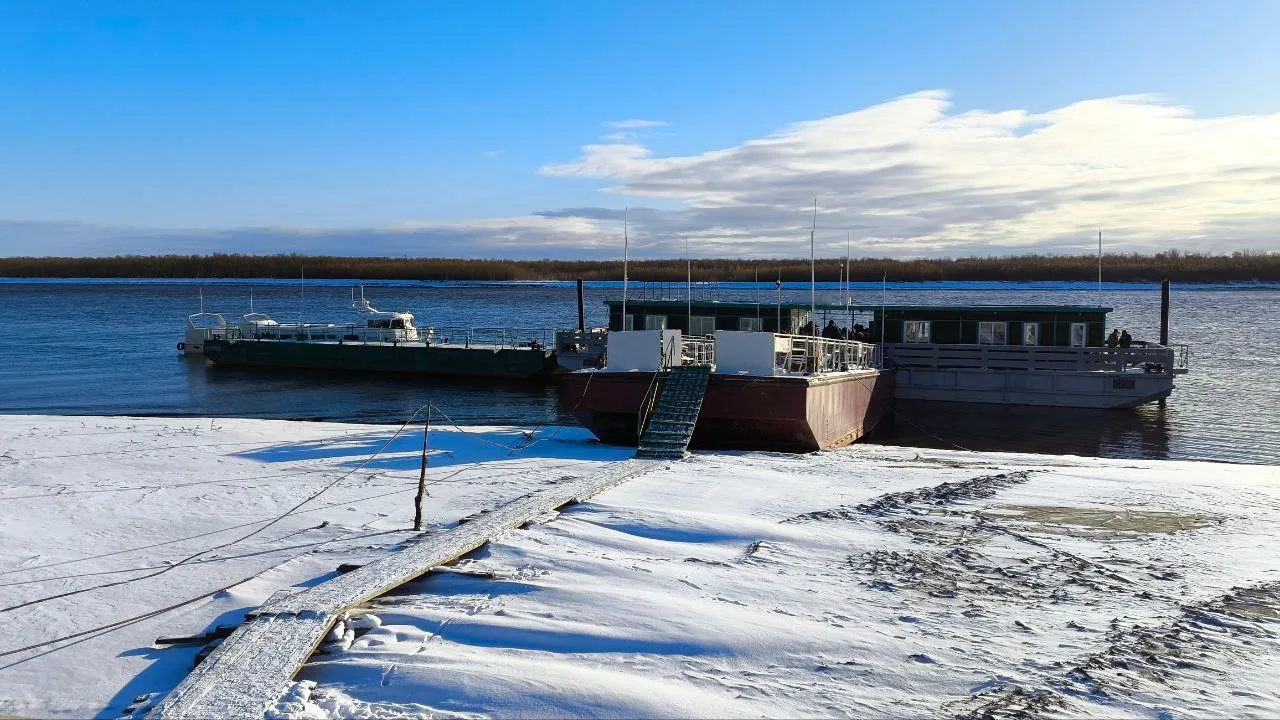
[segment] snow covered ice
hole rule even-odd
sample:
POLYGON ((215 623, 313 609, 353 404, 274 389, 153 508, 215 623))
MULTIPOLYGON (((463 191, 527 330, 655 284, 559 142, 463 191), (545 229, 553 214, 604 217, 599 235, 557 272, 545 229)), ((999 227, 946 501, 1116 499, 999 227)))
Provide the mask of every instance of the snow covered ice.
MULTIPOLYGON (((931 451, 861 445, 813 455, 704 453, 663 467, 499 538, 481 550, 355 610, 328 652, 315 655, 266 716, 276 718, 447 716, 598 717, 882 716, 1235 717, 1280 715, 1280 469, 1260 466, 931 451)), ((243 535, 365 460, 393 431, 392 427, 237 420, 0 417, 0 605, 6 607, 155 572, 185 557, 243 535)), ((10 609, 0 628, 0 652, 82 632, 227 587, 223 592, 131 625, 0 658, 0 716, 117 717, 132 705, 136 716, 183 678, 198 647, 155 649, 156 636, 195 633, 236 621, 278 589, 328 580, 340 563, 363 563, 408 539, 421 432, 397 438, 387 452, 276 526, 154 577, 10 609)), ((507 452, 524 437, 516 428, 433 431, 427 520, 437 529, 568 476, 582 476, 630 453, 592 443, 582 430, 566 429, 524 451, 507 452)))

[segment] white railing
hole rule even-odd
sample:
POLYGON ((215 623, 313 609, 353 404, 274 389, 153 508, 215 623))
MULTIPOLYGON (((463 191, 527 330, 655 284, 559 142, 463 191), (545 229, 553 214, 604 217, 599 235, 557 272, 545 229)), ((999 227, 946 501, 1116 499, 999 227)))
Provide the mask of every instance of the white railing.
POLYGON ((812 374, 876 368, 881 366, 880 346, 855 341, 808 336, 775 334, 774 374, 812 374))
POLYGON ((680 359, 680 365, 715 365, 715 339, 710 337, 688 336, 681 336, 680 359))
POLYGON ((556 332, 549 329, 479 328, 450 327, 405 329, 393 328, 372 328, 359 324, 280 324, 276 325, 230 327, 211 333, 211 337, 223 339, 273 340, 311 342, 338 341, 393 345, 410 342, 486 347, 495 347, 501 349, 552 349, 556 332))
POLYGON ((1138 369, 1148 372, 1186 372, 1190 351, 1185 346, 1171 347, 1147 345, 1124 348, 1094 347, 1044 347, 950 344, 946 345, 896 343, 884 345, 885 359, 890 365, 907 368, 1084 371, 1119 372, 1138 369))

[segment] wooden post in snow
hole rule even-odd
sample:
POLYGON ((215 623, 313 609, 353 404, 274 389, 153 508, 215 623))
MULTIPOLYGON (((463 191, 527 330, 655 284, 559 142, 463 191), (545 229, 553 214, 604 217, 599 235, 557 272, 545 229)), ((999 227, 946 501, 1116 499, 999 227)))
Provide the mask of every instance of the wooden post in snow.
POLYGON ((427 418, 424 428, 424 436, 421 456, 420 475, 415 501, 414 531, 419 531, 423 530, 423 499, 427 495, 425 475, 428 463, 428 442, 432 407, 429 404, 427 418))

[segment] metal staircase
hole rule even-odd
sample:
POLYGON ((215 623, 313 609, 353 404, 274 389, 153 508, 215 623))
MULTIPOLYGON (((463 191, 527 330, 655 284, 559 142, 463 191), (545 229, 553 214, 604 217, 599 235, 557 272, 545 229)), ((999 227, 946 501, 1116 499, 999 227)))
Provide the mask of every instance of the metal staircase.
POLYGON ((677 365, 663 372, 664 380, 650 419, 640 438, 635 458, 680 459, 685 457, 701 408, 712 366, 708 364, 677 365))

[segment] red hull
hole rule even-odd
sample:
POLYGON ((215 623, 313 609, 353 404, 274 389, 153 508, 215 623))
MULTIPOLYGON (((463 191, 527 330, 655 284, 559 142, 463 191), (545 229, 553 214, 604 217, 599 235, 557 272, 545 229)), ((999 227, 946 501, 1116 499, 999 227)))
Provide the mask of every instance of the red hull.
MULTIPOLYGON (((888 410, 893 394, 894 374, 890 371, 866 371, 807 377, 768 377, 712 374, 691 443, 692 448, 762 450, 805 452, 848 445, 872 431, 888 410)), ((586 372, 564 375, 560 404, 599 439, 608 444, 635 446, 638 440, 638 414, 644 398, 656 392, 653 372, 586 372)))

